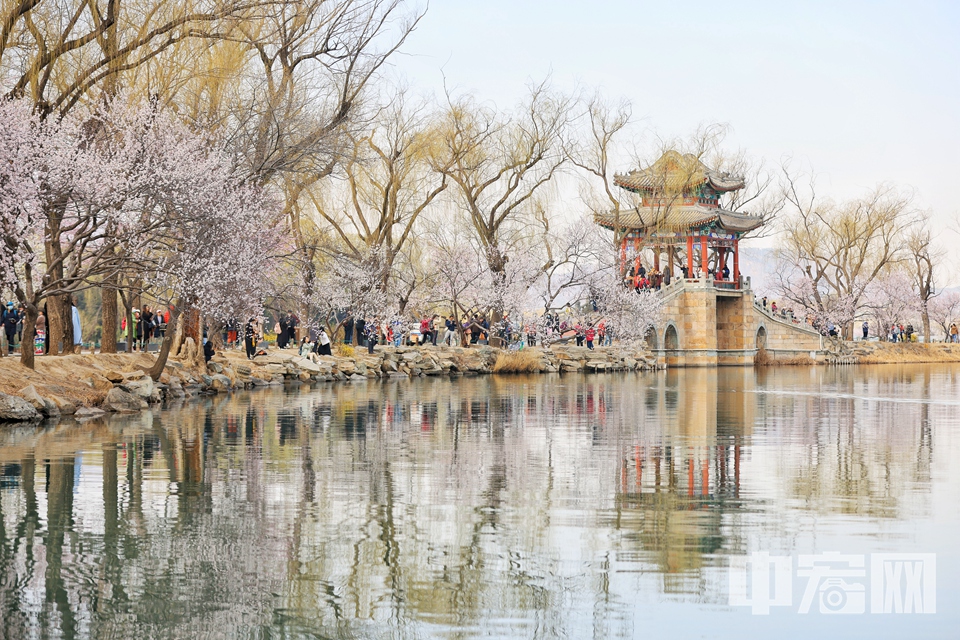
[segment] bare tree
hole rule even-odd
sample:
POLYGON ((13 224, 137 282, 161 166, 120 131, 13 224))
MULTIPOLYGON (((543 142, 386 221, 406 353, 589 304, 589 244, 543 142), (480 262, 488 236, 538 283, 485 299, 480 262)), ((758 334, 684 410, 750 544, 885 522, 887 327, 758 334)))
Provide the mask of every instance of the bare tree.
POLYGON ((934 245, 930 225, 929 215, 922 215, 906 234, 906 247, 908 267, 912 277, 914 286, 919 297, 920 311, 925 339, 930 342, 930 301, 940 292, 935 289, 935 276, 942 261, 945 257, 945 252, 934 245))
POLYGON ((572 128, 574 134, 564 142, 565 153, 571 163, 585 174, 588 180, 586 187, 581 194, 589 209, 595 214, 611 214, 614 222, 613 250, 616 255, 625 233, 620 217, 627 204, 625 200, 626 192, 615 185, 612 162, 616 162, 616 146, 621 135, 630 123, 632 114, 631 105, 626 100, 613 105, 596 92, 586 101, 584 112, 579 119, 586 122, 586 126, 572 128))
POLYGON ((514 115, 506 116, 468 96, 455 98, 448 92, 448 107, 441 126, 441 139, 433 156, 434 167, 447 175, 454 189, 454 200, 469 220, 492 273, 499 278, 505 272, 507 256, 506 247, 511 242, 510 233, 521 232, 524 225, 535 219, 538 197, 544 193, 565 161, 561 137, 571 117, 572 100, 551 90, 547 82, 530 87, 530 93, 514 115))
POLYGON ((383 263, 381 289, 386 290, 395 260, 409 239, 420 216, 447 187, 447 175, 441 171, 434 171, 427 159, 431 146, 435 143, 436 125, 427 103, 423 101, 411 101, 406 91, 402 89, 388 97, 388 105, 381 110, 369 129, 360 135, 351 135, 352 153, 343 163, 345 179, 339 194, 327 185, 327 199, 321 199, 313 190, 309 191, 320 226, 328 226, 338 240, 358 257, 373 247, 381 249, 383 263))
MULTIPOLYGON (((780 268, 781 294, 800 307, 810 306, 825 311, 839 299, 852 307, 853 317, 864 304, 864 293, 873 281, 891 265, 905 258, 904 228, 909 226, 913 214, 911 197, 888 185, 881 185, 863 198, 838 204, 817 198, 813 182, 803 187, 799 178, 784 170, 785 196, 790 211, 781 218, 781 238, 778 250, 780 268), (809 285, 799 289, 809 293, 809 300, 791 298, 792 284, 798 277, 808 279, 809 285)), ((852 336, 852 324, 848 321, 844 327, 848 339, 852 336)))

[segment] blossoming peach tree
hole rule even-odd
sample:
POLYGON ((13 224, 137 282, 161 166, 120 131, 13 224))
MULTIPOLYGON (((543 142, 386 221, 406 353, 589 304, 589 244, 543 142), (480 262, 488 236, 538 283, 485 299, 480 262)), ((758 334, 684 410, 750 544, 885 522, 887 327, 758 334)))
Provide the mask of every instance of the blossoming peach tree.
MULTIPOLYGON (((23 101, 0 102, 0 223, 3 235, 0 257, 5 285, 25 305, 24 334, 32 335, 42 300, 99 285, 104 278, 123 272, 139 274, 152 295, 179 308, 187 306, 211 315, 228 316, 257 307, 264 298, 281 239, 272 228, 278 206, 263 189, 244 180, 223 148, 151 103, 136 103, 120 97, 107 104, 73 112, 62 120, 38 120, 23 101)), ((21 363, 33 367, 33 351, 24 349, 21 363)))

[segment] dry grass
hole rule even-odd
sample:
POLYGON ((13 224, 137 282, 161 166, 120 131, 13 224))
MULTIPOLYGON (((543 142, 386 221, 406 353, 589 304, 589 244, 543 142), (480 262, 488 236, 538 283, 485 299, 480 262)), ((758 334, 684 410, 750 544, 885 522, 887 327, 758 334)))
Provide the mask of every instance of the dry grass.
POLYGON ((960 344, 938 343, 870 343, 859 348, 868 350, 867 354, 858 354, 858 360, 860 364, 928 363, 939 363, 960 362, 960 344))
POLYGON ((499 353, 492 369, 493 373, 535 373, 540 371, 541 363, 541 357, 536 351, 530 350, 521 350, 519 351, 506 351, 499 353))
POLYGON ((18 356, 0 358, 0 392, 15 395, 23 388, 32 384, 42 397, 56 396, 80 406, 98 406, 105 398, 108 389, 113 386, 102 375, 109 370, 124 372, 148 369, 155 362, 156 354, 133 353, 129 354, 89 354, 58 356, 40 356, 36 358, 34 371, 20 365, 18 356), (94 389, 83 381, 91 377, 100 384, 94 389))

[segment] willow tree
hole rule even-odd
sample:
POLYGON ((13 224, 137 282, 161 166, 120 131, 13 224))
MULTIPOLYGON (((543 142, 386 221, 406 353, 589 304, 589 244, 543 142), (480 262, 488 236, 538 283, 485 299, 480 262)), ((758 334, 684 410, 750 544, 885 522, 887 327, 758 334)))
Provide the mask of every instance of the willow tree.
POLYGON ((326 197, 321 197, 314 189, 310 193, 319 224, 331 230, 338 243, 357 259, 374 249, 381 257, 377 286, 385 291, 396 260, 410 239, 421 216, 447 187, 447 174, 431 167, 429 155, 437 137, 435 116, 429 104, 422 100, 412 100, 403 89, 387 96, 386 103, 368 129, 350 135, 351 153, 343 162, 343 180, 338 189, 326 189, 326 197))
POLYGON ((918 295, 921 317, 925 339, 929 342, 931 333, 930 308, 931 300, 940 293, 935 286, 935 278, 946 252, 935 245, 930 226, 930 220, 928 215, 923 215, 917 221, 907 232, 905 241, 907 257, 906 262, 912 279, 912 283, 918 295))
POLYGON ((625 199, 626 193, 614 185, 614 172, 618 153, 624 151, 617 145, 631 122, 632 110, 630 103, 625 100, 615 104, 604 99, 601 94, 595 93, 587 99, 582 112, 577 119, 580 125, 571 128, 573 134, 564 143, 564 150, 571 163, 586 176, 586 184, 581 194, 592 214, 610 214, 614 222, 613 251, 615 256, 626 232, 621 223, 621 215, 630 205, 625 199))
POLYGON ((236 131, 232 136, 249 172, 263 183, 271 183, 283 189, 284 207, 282 212, 297 244, 309 290, 312 279, 311 247, 300 227, 304 211, 311 204, 310 191, 333 172, 339 161, 349 162, 355 146, 354 136, 370 119, 369 98, 373 85, 387 61, 399 50, 424 14, 401 0, 282 0, 256 22, 240 25, 236 34, 251 53, 246 70, 246 86, 253 89, 238 95, 243 117, 235 120, 236 131))
POLYGON ((881 185, 862 198, 840 203, 818 199, 812 182, 804 189, 796 178, 786 175, 785 191, 788 210, 781 218, 777 277, 779 294, 795 306, 816 316, 822 313, 828 316, 831 308, 848 309, 842 314, 847 338, 852 336, 852 319, 860 314, 866 302, 865 294, 870 286, 889 266, 905 257, 906 245, 903 230, 909 227, 914 215, 911 197, 891 186, 881 185))
POLYGON ((553 91, 545 82, 531 87, 528 95, 512 113, 502 113, 470 96, 455 97, 447 95, 448 105, 440 126, 440 136, 433 157, 434 168, 448 177, 452 187, 451 199, 469 222, 495 280, 502 279, 511 248, 526 232, 525 226, 536 222, 537 216, 543 214, 543 200, 566 160, 563 148, 562 137, 572 117, 573 99, 553 91))

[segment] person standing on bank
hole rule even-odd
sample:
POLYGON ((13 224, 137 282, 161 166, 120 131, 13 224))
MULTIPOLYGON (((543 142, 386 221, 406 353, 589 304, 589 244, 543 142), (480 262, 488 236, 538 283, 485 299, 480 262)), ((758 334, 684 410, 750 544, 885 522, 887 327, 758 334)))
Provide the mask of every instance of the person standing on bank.
POLYGON ((869 326, 868 321, 865 320, 862 324, 862 338, 863 340, 867 340, 869 331, 869 326))
POLYGON ((244 341, 247 358, 251 360, 256 352, 256 330, 254 324, 254 318, 250 318, 244 329, 244 341))
POLYGON ((7 356, 12 354, 16 336, 17 326, 19 320, 19 316, 13 302, 9 301, 2 314, 2 322, 8 345, 7 348, 7 356))
POLYGON ((354 326, 355 345, 361 347, 366 346, 366 321, 362 316, 356 319, 354 326))
POLYGON ((145 352, 149 350, 148 347, 153 336, 155 315, 145 304, 141 313, 141 321, 143 328, 142 332, 143 336, 142 349, 145 352))
POLYGON ((379 321, 375 319, 371 322, 365 323, 365 341, 369 354, 373 354, 375 346, 376 346, 379 340, 379 321))
POLYGON ((452 314, 445 323, 445 331, 443 341, 444 346, 455 346, 457 325, 453 315, 452 314))
POLYGON ((324 355, 328 356, 332 355, 331 342, 329 337, 324 328, 320 327, 317 342, 317 353, 322 356, 324 355))
POLYGON ((77 307, 75 299, 71 297, 71 308, 73 331, 73 347, 74 353, 80 353, 82 348, 82 336, 80 315, 77 307))

